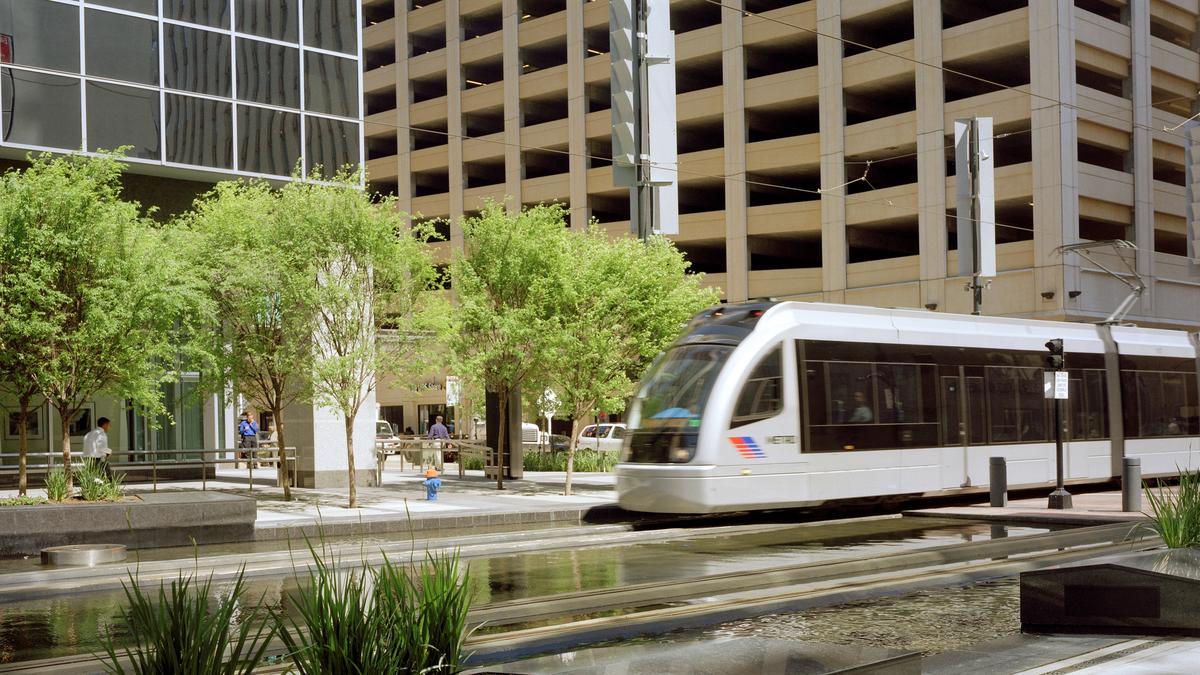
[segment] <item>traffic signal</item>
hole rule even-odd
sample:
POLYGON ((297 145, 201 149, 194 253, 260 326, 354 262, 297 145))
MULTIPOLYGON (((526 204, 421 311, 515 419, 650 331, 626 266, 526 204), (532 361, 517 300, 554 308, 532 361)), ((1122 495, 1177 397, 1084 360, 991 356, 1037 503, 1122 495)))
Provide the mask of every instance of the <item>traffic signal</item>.
POLYGON ((1064 353, 1063 340, 1058 338, 1047 341, 1045 345, 1050 354, 1046 358, 1047 369, 1051 370, 1058 371, 1063 369, 1065 364, 1064 359, 1064 353))

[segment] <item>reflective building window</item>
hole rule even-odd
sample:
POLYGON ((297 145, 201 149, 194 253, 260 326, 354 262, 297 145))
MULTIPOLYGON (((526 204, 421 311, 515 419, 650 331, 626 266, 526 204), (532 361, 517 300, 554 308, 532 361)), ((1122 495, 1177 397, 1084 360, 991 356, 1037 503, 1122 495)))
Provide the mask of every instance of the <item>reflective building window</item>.
POLYGON ((117 85, 104 82, 88 81, 87 86, 87 133, 89 150, 115 150, 123 146, 133 146, 126 151, 125 156, 146 159, 160 159, 160 101, 158 91, 117 85))
POLYGON ((229 0, 163 0, 163 14, 165 18, 227 29, 230 28, 229 0))
POLYGON ((157 16, 157 0, 88 0, 91 4, 100 5, 157 16))
POLYGON ((230 96, 231 83, 230 76, 231 68, 229 36, 225 34, 168 24, 164 28, 164 85, 168 88, 226 97, 230 96))
POLYGON ((8 62, 78 73, 80 64, 79 53, 78 8, 62 4, 24 0, 0 0, 0 32, 10 36, 8 62), (56 26, 52 33, 42 29, 46 26, 56 26))
POLYGON ((279 40, 294 42, 298 39, 298 13, 297 0, 236 0, 236 31, 279 40))
POLYGON ((150 85, 158 85, 158 35, 157 22, 105 11, 88 9, 86 13, 86 74, 150 85))
POLYGON ((358 117, 358 70, 356 61, 312 52, 305 52, 305 105, 307 110, 349 117, 358 117))
POLYGON ((8 142, 72 150, 81 148, 80 83, 78 79, 61 77, 5 68, 0 70, 0 120, 3 126, 3 140, 8 142))
POLYGON ((327 178, 333 177, 339 169, 348 164, 358 165, 359 159, 359 133, 357 123, 307 116, 306 121, 306 139, 307 161, 306 172, 311 172, 315 166, 320 166, 322 175, 327 178))
POLYGON ((237 38, 237 95, 238 99, 299 109, 299 49, 260 41, 237 38))
POLYGON ((169 93, 166 97, 166 161, 222 168, 232 168, 232 104, 169 93))
POLYGON ((238 151, 240 170, 288 177, 296 168, 301 155, 300 138, 300 114, 248 106, 238 106, 238 151))
POLYGON ((305 46, 352 54, 357 54, 357 21, 355 0, 325 0, 321 2, 306 2, 304 8, 304 28, 305 46))

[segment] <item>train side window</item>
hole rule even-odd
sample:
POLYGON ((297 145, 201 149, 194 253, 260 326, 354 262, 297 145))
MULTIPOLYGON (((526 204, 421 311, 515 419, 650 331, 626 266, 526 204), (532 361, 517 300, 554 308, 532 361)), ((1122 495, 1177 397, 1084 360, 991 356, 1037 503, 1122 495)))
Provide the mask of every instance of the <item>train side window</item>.
POLYGON ((783 410, 782 391, 782 368, 781 349, 776 347, 759 361, 752 371, 738 398, 730 427, 737 427, 776 415, 783 410))
POLYGON ((829 382, 829 424, 868 424, 876 421, 875 381, 872 376, 873 364, 852 362, 829 362, 828 366, 829 382))

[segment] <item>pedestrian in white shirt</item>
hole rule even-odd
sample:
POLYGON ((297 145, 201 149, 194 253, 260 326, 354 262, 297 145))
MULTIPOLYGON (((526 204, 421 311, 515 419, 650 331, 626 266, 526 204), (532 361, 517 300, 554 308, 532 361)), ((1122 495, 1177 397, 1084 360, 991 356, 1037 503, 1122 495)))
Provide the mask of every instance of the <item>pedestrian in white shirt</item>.
POLYGON ((100 417, 97 422, 97 426, 85 435, 83 441, 83 454, 85 458, 100 463, 106 474, 110 474, 109 457, 112 451, 109 446, 107 433, 111 426, 111 421, 105 417, 100 417))

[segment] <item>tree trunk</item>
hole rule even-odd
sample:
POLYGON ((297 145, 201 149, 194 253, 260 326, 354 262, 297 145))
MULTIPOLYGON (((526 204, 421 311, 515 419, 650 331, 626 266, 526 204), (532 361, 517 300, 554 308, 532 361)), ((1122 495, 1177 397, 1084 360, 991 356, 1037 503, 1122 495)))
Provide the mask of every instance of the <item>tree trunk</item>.
POLYGON ((347 450, 348 466, 349 494, 349 508, 357 508, 356 477, 355 459, 353 435, 354 416, 348 416, 345 420, 345 430, 347 450))
POLYGON ((290 482, 290 472, 288 471, 287 454, 284 433, 284 423, 281 409, 273 408, 272 413, 276 426, 277 433, 278 455, 279 460, 278 469, 278 474, 283 486, 283 497, 285 501, 291 501, 290 482))
POLYGON ((28 423, 30 395, 23 395, 19 400, 19 453, 18 482, 19 496, 27 496, 27 481, 28 423))
POLYGON ((73 486, 73 475, 71 459, 70 418, 70 413, 65 413, 60 409, 61 443, 61 447, 63 458, 64 470, 67 480, 68 490, 73 486))
POLYGON ((579 415, 572 416, 571 433, 571 439, 569 444, 564 491, 564 495, 571 496, 572 486, 573 463, 577 447, 579 428, 579 415))
POLYGON ((503 479, 504 459, 509 433, 509 427, 507 417, 507 404, 509 393, 506 387, 499 391, 497 433, 497 455, 496 459, 497 485, 497 490, 504 490, 503 479))

